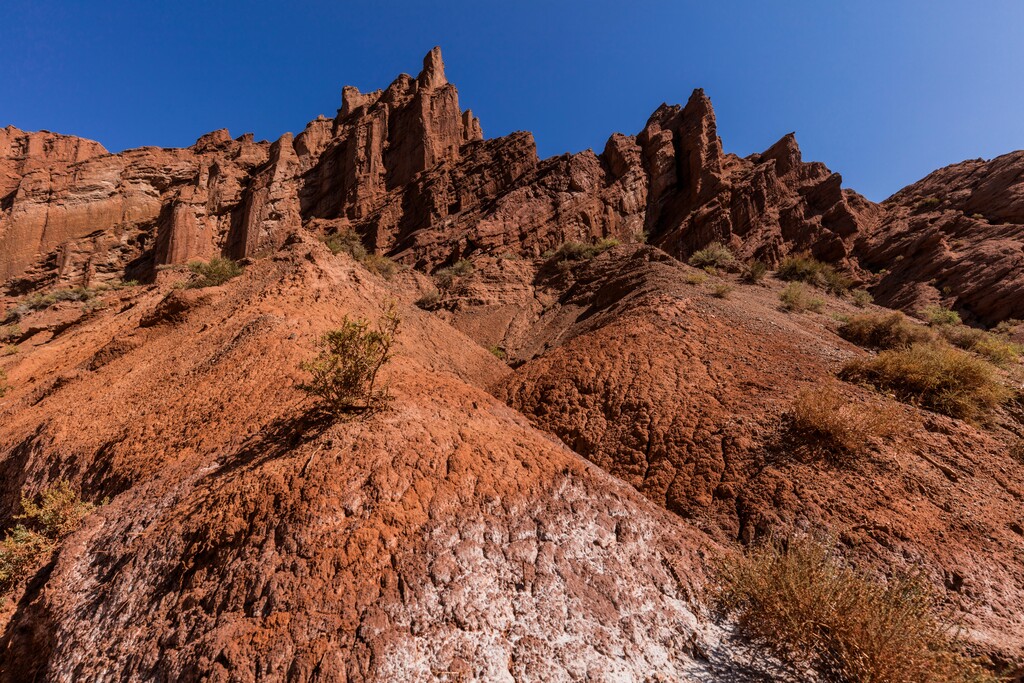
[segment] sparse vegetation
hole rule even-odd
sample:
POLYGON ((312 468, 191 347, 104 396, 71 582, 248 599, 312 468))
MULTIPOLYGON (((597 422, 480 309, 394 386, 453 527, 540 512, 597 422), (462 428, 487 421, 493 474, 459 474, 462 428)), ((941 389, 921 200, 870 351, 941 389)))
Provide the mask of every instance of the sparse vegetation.
POLYGON ((24 298, 12 310, 8 312, 6 320, 9 324, 4 328, 21 331, 12 323, 19 320, 30 312, 48 309, 60 303, 69 301, 84 302, 88 301, 95 297, 95 291, 82 287, 74 287, 74 288, 54 290, 49 292, 36 292, 24 298))
POLYGON ((348 229, 327 235, 323 238, 323 242, 333 254, 346 253, 359 262, 371 272, 385 279, 390 279, 398 272, 399 266, 391 259, 386 256, 368 251, 363 243, 361 237, 353 230, 348 229))
POLYGON ((5 371, 0 367, 0 397, 4 396, 11 388, 7 382, 7 376, 5 371))
POLYGON ((934 340, 934 334, 926 328, 909 320, 899 312, 862 314, 851 317, 839 327, 838 332, 843 338, 862 347, 882 350, 908 347, 915 343, 934 340))
POLYGON ((424 310, 434 310, 439 307, 442 299, 441 293, 437 290, 432 290, 416 300, 415 305, 424 310))
POLYGON ((503 362, 507 360, 507 354, 503 349, 496 345, 491 345, 488 349, 492 355, 503 362))
POLYGON ((920 211, 929 211, 937 209, 941 205, 942 201, 940 198, 932 196, 923 198, 918 202, 916 208, 920 211))
POLYGON ((550 263, 557 263, 567 261, 581 261, 591 259, 619 244, 619 240, 612 238, 604 238, 592 243, 587 243, 568 241, 562 244, 547 256, 550 263))
POLYGON ((82 501, 67 481, 62 480, 42 492, 38 503, 22 495, 21 504, 24 513, 14 518, 21 521, 9 532, 0 545, 0 591, 6 592, 29 576, 45 557, 55 549, 61 540, 75 530, 86 516, 95 509, 96 505, 82 501))
POLYGON ((693 253, 687 262, 694 267, 716 269, 720 268, 727 269, 732 267, 736 263, 736 258, 732 251, 726 246, 719 242, 712 242, 708 246, 693 253))
POLYGON ((434 273, 435 282, 441 291, 451 289, 455 282, 470 275, 474 272, 474 266, 468 259, 460 259, 450 266, 440 269, 434 273))
POLYGON ((339 232, 327 235, 323 239, 324 243, 334 255, 344 252, 348 254, 358 261, 362 261, 367 255, 367 251, 359 235, 353 230, 343 230, 339 232))
POLYGON ((299 385, 299 388, 319 398, 327 410, 336 415, 356 411, 382 408, 389 399, 388 391, 377 389, 377 376, 382 366, 391 359, 393 346, 400 322, 396 309, 391 304, 372 330, 367 320, 343 318, 341 327, 328 332, 317 342, 321 349, 317 357, 300 365, 301 369, 313 375, 309 382, 299 385))
POLYGON ((907 348, 896 348, 883 351, 873 358, 850 361, 843 368, 840 375, 843 379, 867 383, 880 390, 890 392, 903 401, 958 418, 975 419, 991 410, 1008 397, 1008 392, 998 380, 993 366, 983 359, 941 343, 928 342, 914 344, 907 348))
POLYGON ((712 290, 712 295, 717 298, 727 299, 735 289, 735 287, 726 283, 721 283, 714 286, 712 290))
POLYGON ((817 312, 821 310, 824 304, 822 299, 814 296, 812 291, 804 284, 800 282, 791 282, 780 294, 780 298, 781 306, 784 310, 794 312, 803 312, 808 310, 817 312))
POLYGON ((920 311, 920 316, 932 326, 953 325, 958 325, 962 322, 958 313, 952 310, 939 305, 931 305, 924 308, 920 311))
POLYGON ((1021 345, 1012 342, 998 335, 975 328, 962 325, 944 325, 938 328, 941 335, 952 345, 975 353, 1000 366, 1004 366, 1017 361, 1024 351, 1021 345))
POLYGON ((978 666, 959 653, 952 629, 942 621, 937 610, 937 599, 922 578, 915 576, 897 576, 883 582, 844 564, 831 545, 798 536, 783 544, 766 543, 749 551, 745 556, 723 562, 718 571, 711 601, 721 613, 735 618, 739 632, 757 647, 798 669, 811 668, 827 681, 838 683, 978 683, 995 680, 978 666))
POLYGON ((6 344, 0 348, 0 356, 11 356, 17 354, 19 351, 19 347, 15 344, 6 344))
POLYGON ((872 440, 890 437, 896 432, 896 418, 894 411, 874 406, 864 406, 853 403, 834 387, 827 385, 811 389, 805 389, 798 394, 792 406, 790 431, 792 436, 797 442, 797 448, 816 458, 820 457, 838 465, 848 465, 867 453, 872 440))
POLYGON ((873 303, 873 297, 866 289, 856 289, 851 292, 851 299, 856 307, 863 308, 872 303, 873 303))
POLYGON ((768 271, 768 266, 759 260, 750 260, 745 263, 743 268, 742 277, 745 282, 752 284, 757 284, 764 278, 768 271))
POLYGON ((194 261, 187 265, 193 277, 185 286, 190 289, 195 289, 222 285, 228 281, 242 274, 243 270, 241 265, 231 259, 216 257, 206 262, 194 261))
POLYGON ((852 283, 851 279, 846 275, 836 270, 834 266, 820 261, 805 253, 787 256, 780 264, 776 275, 783 280, 802 282, 824 289, 833 294, 840 295, 848 291, 852 283))
POLYGON ((688 272, 684 278, 684 283, 692 285, 701 285, 707 281, 707 274, 697 271, 699 272, 688 272))
POLYGON ((21 338, 23 334, 23 331, 21 327, 15 324, 9 324, 0 326, 0 342, 12 342, 21 338))

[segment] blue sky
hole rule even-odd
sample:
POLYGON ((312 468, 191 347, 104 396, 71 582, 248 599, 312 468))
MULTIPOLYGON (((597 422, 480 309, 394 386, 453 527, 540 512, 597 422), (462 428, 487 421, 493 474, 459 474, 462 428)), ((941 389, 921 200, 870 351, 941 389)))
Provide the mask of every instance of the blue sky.
POLYGON ((725 149, 744 155, 765 149, 785 133, 795 130, 806 159, 820 160, 843 174, 845 184, 878 201, 939 166, 969 158, 995 156, 1024 146, 1024 3, 1020 0, 778 1, 516 1, 350 2, 104 1, 4 0, 0 52, 0 125, 53 130, 97 139, 113 151, 142 145, 187 146, 203 133, 221 127, 267 139, 300 129, 319 113, 334 116, 344 83, 368 90, 385 86, 400 72, 416 73, 427 50, 441 44, 450 80, 459 86, 462 105, 475 110, 488 137, 523 129, 534 132, 541 156, 601 147, 613 131, 636 133, 660 102, 685 102, 692 88, 703 87, 713 100, 725 149))

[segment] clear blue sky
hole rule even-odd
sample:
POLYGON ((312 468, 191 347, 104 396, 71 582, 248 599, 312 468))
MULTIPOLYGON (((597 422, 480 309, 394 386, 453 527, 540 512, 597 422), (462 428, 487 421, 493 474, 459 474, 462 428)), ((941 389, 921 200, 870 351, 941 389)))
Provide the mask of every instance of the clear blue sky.
POLYGON ((877 201, 940 166, 969 158, 993 156, 1024 147, 1024 0, 848 0, 645 1, 559 0, 388 2, 243 2, 178 0, 92 1, 5 0, 0 6, 0 125, 53 130, 96 139, 113 151, 143 145, 188 146, 202 133, 222 127, 268 139, 299 129, 318 114, 334 115, 344 83, 368 90, 386 86, 399 72, 417 73, 423 56, 434 44, 442 45, 449 79, 459 86, 462 104, 478 113, 487 137, 524 129, 534 132, 542 156, 602 146, 612 131, 636 133, 660 102, 684 102, 693 88, 704 87, 714 102, 725 148, 743 155, 766 148, 785 133, 795 130, 806 159, 819 159, 843 174, 845 183, 877 201))

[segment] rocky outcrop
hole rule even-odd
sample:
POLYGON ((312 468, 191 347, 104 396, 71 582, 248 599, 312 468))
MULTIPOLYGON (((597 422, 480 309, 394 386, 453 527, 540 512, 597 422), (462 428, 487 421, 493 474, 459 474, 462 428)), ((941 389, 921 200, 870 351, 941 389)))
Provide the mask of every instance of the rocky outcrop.
POLYGON ((1024 319, 1024 152, 1016 152, 988 161, 978 159, 942 168, 893 196, 883 204, 885 211, 879 230, 862 238, 857 249, 866 267, 883 272, 874 291, 876 298, 885 305, 916 311, 927 305, 938 304, 957 309, 965 320, 992 325, 1006 319, 1024 319))

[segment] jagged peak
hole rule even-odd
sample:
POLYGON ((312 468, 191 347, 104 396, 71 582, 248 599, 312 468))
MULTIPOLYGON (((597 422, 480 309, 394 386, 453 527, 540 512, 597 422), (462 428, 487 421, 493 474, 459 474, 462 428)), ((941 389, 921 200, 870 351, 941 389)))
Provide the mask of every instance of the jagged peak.
POLYGON ((445 75, 444 65, 440 46, 434 46, 423 59, 423 69, 417 78, 419 88, 434 89, 445 86, 448 82, 445 75))
POLYGON ((785 175, 802 163, 802 154, 793 131, 784 136, 760 155, 762 161, 775 160, 776 164, 776 170, 779 175, 785 175))

